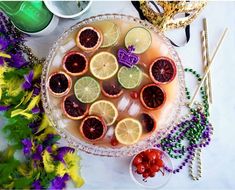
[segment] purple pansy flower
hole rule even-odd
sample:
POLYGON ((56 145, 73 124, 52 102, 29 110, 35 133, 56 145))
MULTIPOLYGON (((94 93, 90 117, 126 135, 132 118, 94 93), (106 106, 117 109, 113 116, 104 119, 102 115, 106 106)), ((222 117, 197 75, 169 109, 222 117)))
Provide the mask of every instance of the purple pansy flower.
POLYGON ((9 54, 11 55, 11 59, 8 59, 9 66, 17 68, 20 68, 26 65, 27 63, 25 59, 22 54, 23 53, 18 52, 14 54, 9 54))
POLYGON ((21 141, 23 145, 23 151, 25 155, 29 154, 31 151, 32 146, 32 142, 31 139, 24 139, 21 141))
POLYGON ((69 153, 67 152, 72 152, 72 153, 76 150, 74 148, 68 147, 61 147, 57 149, 57 155, 55 157, 56 160, 60 160, 58 161, 64 162, 64 158, 65 154, 69 153))
POLYGON ((40 88, 38 87, 34 87, 33 91, 33 95, 35 95, 36 96, 40 94, 40 88))
POLYGON ((64 174, 64 176, 62 177, 57 176, 53 179, 49 188, 50 190, 54 190, 57 189, 55 190, 60 190, 64 189, 66 185, 66 181, 70 180, 69 179, 69 175, 68 174, 64 174))
POLYGON ((9 107, 11 106, 6 106, 0 105, 0 111, 6 111, 11 108, 9 107))
POLYGON ((32 159, 36 161, 38 160, 42 160, 42 157, 43 147, 40 143, 36 148, 36 150, 34 154, 32 155, 32 159))
POLYGON ((4 37, 0 37, 0 51, 4 51, 8 48, 9 44, 9 43, 4 37))
POLYGON ((39 107, 35 106, 37 107, 35 107, 31 110, 33 114, 37 114, 41 112, 39 107))
POLYGON ((22 84, 22 88, 25 90, 27 90, 31 88, 32 87, 32 83, 34 75, 34 72, 32 71, 30 71, 28 75, 24 75, 24 79, 25 79, 24 83, 22 84))
POLYGON ((35 180, 32 184, 32 189, 36 190, 40 190, 44 188, 42 187, 41 184, 39 180, 35 180))

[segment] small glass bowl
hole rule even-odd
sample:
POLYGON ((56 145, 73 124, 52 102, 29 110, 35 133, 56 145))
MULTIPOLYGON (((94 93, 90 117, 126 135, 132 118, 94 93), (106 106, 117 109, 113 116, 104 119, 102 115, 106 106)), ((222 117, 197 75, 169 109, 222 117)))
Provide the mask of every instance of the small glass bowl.
MULTIPOLYGON (((137 173, 136 171, 136 167, 133 165, 133 161, 136 156, 142 152, 143 152, 150 149, 147 149, 145 150, 140 152, 133 157, 131 161, 129 166, 129 170, 131 177, 135 183, 145 188, 152 188, 157 189, 162 187, 168 183, 172 174, 172 173, 169 172, 163 169, 164 171, 164 176, 160 171, 156 173, 154 177, 149 177, 145 180, 144 181, 142 175, 137 173)), ((151 148, 151 149, 155 149, 161 152, 162 152, 162 160, 164 163, 168 168, 173 170, 173 165, 171 160, 168 154, 157 148, 151 148)))

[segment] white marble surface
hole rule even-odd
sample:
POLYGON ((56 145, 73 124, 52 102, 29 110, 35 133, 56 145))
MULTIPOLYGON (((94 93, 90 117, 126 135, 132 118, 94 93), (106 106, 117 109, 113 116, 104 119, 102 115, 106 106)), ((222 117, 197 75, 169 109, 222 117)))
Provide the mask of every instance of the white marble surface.
MULTIPOLYGON (((163 189, 231 189, 235 188, 234 172, 235 170, 235 157, 234 138, 235 130, 234 126, 235 120, 235 87, 234 83, 235 79, 235 15, 235 2, 209 2, 207 6, 201 14, 191 26, 191 40, 186 46, 176 49, 182 60, 183 65, 201 71, 200 37, 199 33, 202 28, 202 18, 207 17, 209 25, 209 31, 210 51, 212 52, 220 35, 226 26, 229 28, 229 32, 220 52, 218 54, 214 65, 212 69, 213 103, 211 107, 211 118, 215 131, 211 145, 202 151, 203 173, 203 178, 199 181, 192 181, 188 175, 188 169, 186 168, 179 174, 173 175, 170 181, 163 189)), ((79 152, 82 158, 82 175, 85 180, 85 185, 80 189, 87 190, 115 190, 119 189, 126 190, 143 189, 135 184, 129 176, 128 169, 130 158, 107 158, 92 156, 82 152, 79 152)), ((76 23, 79 20, 67 20, 61 19, 57 28, 51 35, 43 37, 30 38, 29 44, 33 49, 36 55, 43 57, 47 56, 49 49, 61 33, 70 26, 76 23)), ((91 8, 81 19, 91 16, 104 13, 120 13, 129 14, 135 16, 139 16, 132 6, 130 2, 125 1, 119 2, 100 2, 94 2, 91 8)), ((183 38, 183 30, 173 30, 167 34, 180 42, 183 38)), ((194 86, 195 82, 189 80, 190 86, 194 86)), ((73 188, 72 183, 68 188, 73 188)))

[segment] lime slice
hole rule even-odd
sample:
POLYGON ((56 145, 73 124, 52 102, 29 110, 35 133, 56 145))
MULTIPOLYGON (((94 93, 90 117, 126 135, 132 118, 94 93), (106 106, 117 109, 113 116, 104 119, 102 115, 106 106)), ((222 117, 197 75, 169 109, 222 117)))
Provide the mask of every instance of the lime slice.
POLYGON ((93 56, 90 62, 90 70, 93 75, 97 78, 101 80, 105 80, 110 78, 115 75, 118 69, 118 63, 116 57, 112 54, 108 52, 99 52, 99 53, 93 56))
POLYGON ((137 120, 131 118, 128 118, 121 120, 117 125, 115 129, 115 134, 116 138, 120 143, 125 145, 129 145, 137 143, 140 138, 142 134, 142 128, 141 123, 137 120))
POLYGON ((127 89, 131 89, 135 88, 140 85, 142 78, 142 71, 136 66, 131 67, 133 68, 128 68, 124 66, 122 67, 121 67, 118 73, 118 80, 121 85, 125 88, 127 89))
POLYGON ((98 82, 94 79, 92 77, 86 76, 87 77, 83 77, 77 80, 74 86, 74 92, 77 99, 83 103, 90 103, 94 101, 99 97, 100 93, 100 87, 98 82))
POLYGON ((114 45, 117 41, 119 37, 120 33, 118 26, 114 23, 109 21, 103 21, 101 22, 100 22, 98 26, 101 31, 102 31, 103 37, 103 41, 101 47, 103 48, 108 47, 114 45))
POLYGON ((129 31, 128 32, 125 37, 125 45, 127 49, 129 45, 130 46, 133 45, 135 49, 134 53, 139 54, 143 53, 144 52, 150 47, 152 40, 152 38, 150 32, 146 29, 142 27, 136 27, 134 28, 133 28, 129 31))
POLYGON ((111 125, 116 121, 118 114, 118 112, 114 104, 109 101, 104 100, 100 100, 93 103, 90 107, 89 111, 89 115, 95 115, 99 116, 103 118, 107 126, 111 125))

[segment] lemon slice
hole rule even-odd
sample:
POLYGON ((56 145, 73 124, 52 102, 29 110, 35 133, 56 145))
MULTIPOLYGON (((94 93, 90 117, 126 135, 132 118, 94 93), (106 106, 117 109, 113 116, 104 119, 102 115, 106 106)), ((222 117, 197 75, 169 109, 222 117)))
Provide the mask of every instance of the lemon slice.
POLYGON ((77 80, 74 86, 74 92, 77 99, 83 103, 90 103, 94 101, 99 97, 101 89, 100 91, 100 87, 99 84, 94 78, 87 76, 85 77, 83 77, 77 80))
POLYGON ((144 52, 150 47, 152 40, 152 38, 150 32, 146 29, 142 27, 136 27, 134 28, 133 28, 129 31, 128 32, 125 37, 125 45, 127 49, 129 45, 130 46, 133 45, 135 49, 134 53, 139 54, 143 53, 144 52))
POLYGON ((90 62, 90 70, 93 75, 97 78, 101 80, 105 80, 110 78, 115 75, 118 69, 118 63, 116 57, 112 54, 108 52, 101 52, 93 56, 90 62))
POLYGON ((118 73, 118 80, 121 85, 125 88, 127 89, 131 89, 135 88, 140 85, 140 84, 142 80, 142 71, 136 66, 131 67, 133 68, 128 68, 124 66, 122 67, 121 67, 118 73))
POLYGON ((115 23, 108 21, 104 21, 100 22, 98 26, 101 31, 102 31, 103 37, 103 41, 101 46, 102 48, 109 47, 115 44, 117 41, 119 37, 120 33, 120 31, 118 27, 115 23))
POLYGON ((141 123, 137 120, 131 118, 128 118, 121 120, 117 125, 115 129, 115 135, 117 139, 120 143, 125 145, 129 145, 137 143, 140 138, 142 134, 142 128, 141 123))
POLYGON ((114 104, 109 101, 103 100, 101 100, 96 102, 91 105, 89 111, 89 115, 95 115, 99 116, 103 118, 105 122, 108 126, 113 124, 116 120, 118 115, 118 112, 114 104))

